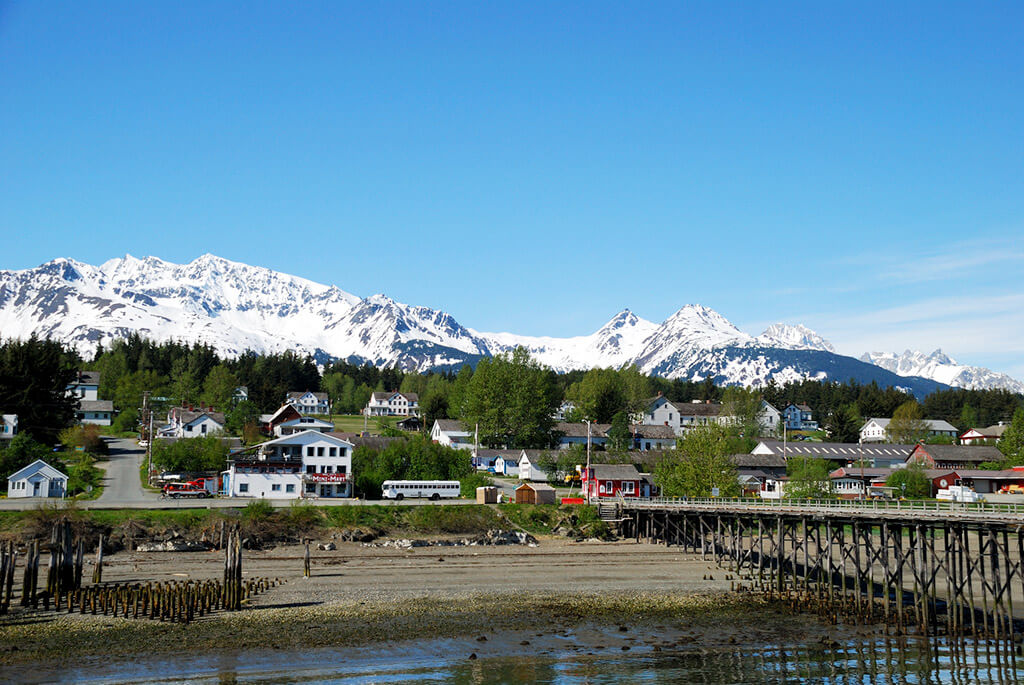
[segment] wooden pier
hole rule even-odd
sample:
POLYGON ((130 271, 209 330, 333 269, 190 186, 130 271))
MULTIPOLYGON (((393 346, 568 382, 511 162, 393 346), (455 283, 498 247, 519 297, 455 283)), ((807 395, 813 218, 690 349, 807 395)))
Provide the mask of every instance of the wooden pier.
POLYGON ((792 601, 802 608, 813 609, 835 618, 885 622, 901 633, 910 630, 927 635, 973 636, 1012 643, 1024 634, 1024 507, 991 507, 953 503, 862 503, 785 501, 769 503, 734 500, 620 500, 617 515, 622 536, 680 547, 709 559, 736 576, 738 589, 750 588, 792 601))

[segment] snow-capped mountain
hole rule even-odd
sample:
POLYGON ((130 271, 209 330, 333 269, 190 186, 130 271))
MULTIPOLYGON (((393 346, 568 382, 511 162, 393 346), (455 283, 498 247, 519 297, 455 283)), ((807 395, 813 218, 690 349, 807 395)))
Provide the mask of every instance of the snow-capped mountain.
POLYGON ((767 346, 780 347, 791 349, 801 349, 818 350, 830 352, 835 352, 833 345, 815 332, 799 324, 793 325, 779 323, 770 325, 756 340, 767 346))
POLYGON ((560 371, 582 368, 617 367, 633 362, 642 350, 645 340, 658 329, 658 324, 642 319, 627 309, 619 313, 592 335, 567 338, 539 337, 524 336, 508 333, 476 333, 480 338, 487 341, 487 353, 494 354, 511 350, 518 346, 526 348, 535 359, 548 366, 560 371))
POLYGON ((919 351, 906 350, 901 354, 873 352, 862 355, 861 360, 879 366, 902 376, 916 376, 930 378, 946 385, 968 389, 988 389, 1001 388, 1017 393, 1024 393, 1024 383, 1009 376, 986 368, 962 365, 943 353, 940 348, 927 355, 919 351))
POLYGON ((484 333, 465 327, 446 312, 399 303, 381 294, 362 298, 334 287, 205 254, 187 265, 176 265, 153 257, 113 259, 98 267, 60 258, 33 269, 0 272, 0 335, 7 337, 47 336, 70 343, 88 357, 97 346, 136 333, 157 340, 177 340, 209 344, 228 357, 249 350, 265 353, 293 350, 324 360, 332 358, 421 371, 434 368, 454 368, 524 345, 537 360, 558 371, 635 364, 644 372, 672 378, 712 379, 717 383, 755 385, 806 378, 871 381, 911 388, 922 395, 940 386, 935 381, 921 378, 904 378, 878 366, 835 354, 830 343, 805 327, 776 324, 755 338, 741 331, 720 314, 699 304, 686 305, 659 325, 623 310, 592 335, 567 338, 521 336, 510 333, 484 333))

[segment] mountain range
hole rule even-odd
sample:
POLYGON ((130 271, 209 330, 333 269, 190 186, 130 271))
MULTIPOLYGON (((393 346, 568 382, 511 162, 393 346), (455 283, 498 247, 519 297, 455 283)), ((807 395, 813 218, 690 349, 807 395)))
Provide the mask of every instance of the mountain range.
POLYGON ((331 286, 205 254, 186 265, 173 264, 154 257, 113 259, 97 267, 61 257, 32 269, 0 272, 0 334, 6 338, 25 338, 32 334, 62 340, 89 357, 98 344, 107 345, 134 332, 155 340, 175 340, 209 344, 226 357, 250 350, 265 354, 292 350, 313 355, 320 363, 335 359, 415 370, 452 369, 522 346, 541 362, 557 371, 635 364, 644 372, 669 378, 712 379, 717 383, 756 386, 805 379, 871 382, 904 388, 921 396, 948 385, 968 387, 1006 387, 1022 393, 1024 384, 986 369, 960 366, 939 352, 919 360, 908 352, 901 356, 873 354, 858 359, 837 354, 830 342, 803 326, 775 324, 756 337, 743 332, 718 313, 699 304, 687 304, 660 324, 645 320, 624 309, 592 335, 567 338, 522 336, 510 333, 489 333, 467 328, 443 311, 399 303, 381 294, 363 298, 331 286))

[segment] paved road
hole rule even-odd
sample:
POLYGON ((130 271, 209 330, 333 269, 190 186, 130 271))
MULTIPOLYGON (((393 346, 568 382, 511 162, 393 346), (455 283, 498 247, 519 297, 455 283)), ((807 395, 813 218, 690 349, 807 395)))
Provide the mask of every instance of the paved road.
POLYGON ((145 450, 137 445, 134 439, 124 439, 114 438, 108 440, 109 460, 99 465, 105 467, 106 473, 103 479, 104 491, 94 504, 105 506, 119 506, 152 505, 160 502, 159 494, 144 490, 140 478, 140 468, 145 456, 145 450))

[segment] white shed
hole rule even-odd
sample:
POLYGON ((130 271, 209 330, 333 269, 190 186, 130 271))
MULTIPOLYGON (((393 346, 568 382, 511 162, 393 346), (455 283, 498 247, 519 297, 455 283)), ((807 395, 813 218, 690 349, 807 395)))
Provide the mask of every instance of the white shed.
POLYGON ((519 479, 523 480, 541 482, 547 482, 549 476, 537 465, 541 452, 538 450, 523 450, 518 463, 519 469, 519 479))
POLYGON ((66 493, 68 476, 41 460, 36 461, 11 475, 8 479, 8 498, 41 497, 50 497, 54 498, 63 497, 66 493))

